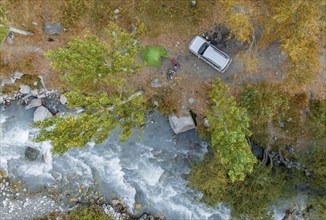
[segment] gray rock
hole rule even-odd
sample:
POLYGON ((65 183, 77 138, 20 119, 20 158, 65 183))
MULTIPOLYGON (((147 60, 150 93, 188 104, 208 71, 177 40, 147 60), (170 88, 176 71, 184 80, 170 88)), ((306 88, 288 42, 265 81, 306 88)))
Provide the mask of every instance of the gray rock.
POLYGON ((310 188, 310 183, 303 183, 305 184, 300 184, 296 185, 296 189, 300 191, 304 191, 310 188))
POLYGON ((67 99, 64 95, 60 95, 60 103, 64 105, 67 103, 67 99))
POLYGON ((161 85, 159 79, 153 79, 151 82, 151 86, 154 88, 158 88, 163 86, 161 85))
POLYGON ((29 94, 31 92, 31 88, 27 85, 21 85, 20 88, 20 93, 25 94, 29 94))
POLYGON ((37 97, 38 95, 38 89, 35 89, 31 90, 31 95, 37 97))
POLYGON ((114 11, 114 14, 118 14, 120 11, 117 7, 114 11))
POLYGON ((117 199, 113 199, 111 200, 111 204, 114 208, 115 207, 122 204, 121 200, 117 199))
POLYGON ((40 99, 32 99, 30 103, 25 107, 25 109, 29 109, 41 106, 42 104, 42 100, 40 99))
POLYGON ((191 104, 195 104, 196 100, 195 102, 195 99, 191 98, 189 100, 188 98, 188 103, 191 104))
POLYGON ((5 102, 3 97, 1 95, 0 97, 0 104, 3 104, 5 102))
POLYGON ((283 122, 281 121, 283 120, 278 120, 278 123, 279 127, 284 128, 285 127, 283 122))
POLYGON ((12 76, 12 78, 17 79, 21 79, 21 78, 24 74, 23 73, 19 71, 15 71, 12 76))
POLYGON ((153 107, 154 106, 158 107, 159 105, 158 101, 154 101, 153 103, 153 107))
POLYGON ((191 7, 195 7, 197 3, 196 0, 191 0, 191 7))
POLYGON ((53 177, 55 180, 59 180, 62 179, 62 174, 57 172, 53 172, 51 173, 53 177))
POLYGON ((61 34, 62 32, 62 25, 59 23, 52 23, 46 22, 44 26, 44 29, 45 33, 50 34, 61 34))
POLYGON ((204 117, 203 122, 204 127, 206 127, 206 128, 210 127, 208 120, 206 117, 204 117))
POLYGON ((46 88, 44 82, 44 80, 42 76, 38 76, 40 80, 41 84, 43 88, 46 88))
POLYGON ((34 115, 34 119, 33 117, 34 122, 40 121, 44 121, 45 119, 52 118, 53 116, 51 112, 46 108, 44 106, 40 106, 35 110, 34 115))
POLYGON ((13 83, 12 80, 8 79, 1 79, 1 86, 8 85, 9 85, 13 83))
POLYGON ((28 160, 33 161, 37 159, 40 153, 41 152, 37 149, 31 147, 27 147, 25 151, 25 156, 28 160))
POLYGON ((251 151, 254 156, 258 159, 262 160, 263 159, 264 151, 264 150, 261 146, 257 145, 253 145, 251 148, 251 151))
POLYGON ((39 94, 38 93, 37 98, 41 99, 46 98, 46 95, 44 94, 39 94))
POLYGON ((155 217, 147 213, 144 213, 143 215, 139 217, 139 220, 154 220, 155 218, 155 217))
POLYGON ((23 102, 24 100, 27 105, 28 101, 28 98, 32 96, 32 94, 29 94, 25 96, 22 98, 23 102))
POLYGON ((195 128, 195 124, 191 116, 191 115, 184 116, 178 117, 175 115, 173 114, 169 116, 169 119, 170 125, 175 134, 176 134, 190 130, 195 128))
POLYGON ((103 204, 102 207, 103 211, 109 216, 115 216, 116 213, 114 209, 109 205, 103 204))
POLYGON ((10 45, 12 45, 14 42, 14 33, 11 31, 9 31, 7 39, 7 43, 10 45))

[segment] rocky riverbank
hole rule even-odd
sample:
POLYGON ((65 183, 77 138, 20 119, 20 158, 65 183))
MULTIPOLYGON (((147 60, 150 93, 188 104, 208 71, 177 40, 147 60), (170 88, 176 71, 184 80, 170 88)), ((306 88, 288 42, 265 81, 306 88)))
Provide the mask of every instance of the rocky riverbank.
MULTIPOLYGON (((0 170, 0 193, 1 197, 0 201, 3 205, 0 208, 1 215, 0 219, 24 219, 40 217, 41 219, 45 216, 50 217, 50 216, 61 215, 82 206, 83 207, 96 206, 102 210, 107 216, 117 220, 124 219, 156 220, 161 218, 145 213, 136 216, 129 213, 128 208, 124 206, 122 200, 114 199, 107 201, 104 198, 96 188, 96 184, 92 187, 88 187, 78 184, 72 180, 68 179, 62 181, 58 179, 57 183, 55 187, 44 187, 44 189, 39 189, 35 191, 30 191, 26 185, 20 180, 11 176, 0 170)), ((4 112, 11 105, 22 105, 27 110, 34 109, 33 120, 35 122, 44 120, 62 112, 70 111, 65 106, 67 102, 66 98, 57 91, 49 91, 44 88, 36 89, 32 89, 27 85, 21 85, 19 91, 15 91, 12 95, 0 95, 0 106, 4 112)), ((47 163, 45 156, 36 148, 27 146, 25 152, 25 158, 31 162, 41 160, 42 163, 47 163)), ((141 205, 136 203, 135 209, 140 209, 141 205)))
MULTIPOLYGON (((122 220, 128 219, 139 220, 159 220, 165 218, 159 217, 155 217, 147 213, 136 216, 129 213, 128 208, 124 206, 123 201, 118 199, 113 199, 106 201, 96 188, 86 187, 82 185, 77 188, 73 180, 68 180, 71 184, 70 186, 66 184, 65 188, 53 187, 40 189, 36 191, 30 191, 24 182, 11 177, 11 176, 0 170, 0 189, 1 201, 0 210, 1 214, 0 219, 36 219, 57 219, 56 217, 64 216, 71 211, 79 209, 82 207, 95 207, 103 212, 109 219, 122 220)), ((134 209, 139 209, 142 205, 136 204, 134 209)))

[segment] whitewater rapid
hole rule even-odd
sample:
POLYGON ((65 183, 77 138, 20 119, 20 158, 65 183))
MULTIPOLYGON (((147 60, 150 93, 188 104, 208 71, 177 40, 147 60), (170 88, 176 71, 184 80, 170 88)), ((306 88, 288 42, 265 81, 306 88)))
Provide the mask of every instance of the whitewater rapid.
MULTIPOLYGON (((58 180, 65 181, 70 178, 74 178, 79 185, 90 186, 97 180, 100 192, 107 199, 120 198, 131 213, 137 216, 145 211, 156 216, 164 216, 168 219, 230 219, 230 210, 222 205, 211 207, 199 202, 201 194, 187 187, 187 176, 190 172, 191 164, 201 159, 207 150, 204 142, 200 141, 194 130, 175 136, 168 124, 168 118, 161 116, 156 112, 148 115, 144 134, 138 143, 138 132, 134 131, 134 136, 123 144, 119 143, 117 132, 113 132, 105 142, 101 144, 90 143, 82 149, 73 149, 62 156, 51 155, 50 150, 52 146, 49 142, 37 143, 32 141, 39 129, 31 128, 33 110, 24 110, 23 106, 13 105, 0 112, 0 152, 0 168, 16 178, 25 182, 31 191, 56 185, 58 180), (24 157, 24 152, 27 146, 37 148, 44 155, 45 163, 40 159, 33 161, 27 161, 24 157), (142 204, 140 210, 133 209, 136 203, 142 204)), ((0 210, 2 205, 0 202, 0 210)))

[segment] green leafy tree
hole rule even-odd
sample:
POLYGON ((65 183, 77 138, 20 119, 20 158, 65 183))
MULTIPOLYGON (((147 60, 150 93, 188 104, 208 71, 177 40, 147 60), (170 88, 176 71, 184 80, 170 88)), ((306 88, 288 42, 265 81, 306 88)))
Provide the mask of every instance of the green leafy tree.
POLYGON ((252 171, 253 166, 256 162, 256 158, 252 154, 249 146, 245 138, 251 134, 248 128, 249 126, 249 119, 244 108, 238 107, 233 97, 227 97, 228 87, 222 84, 219 78, 213 85, 210 95, 211 100, 213 104, 210 112, 207 117, 210 126, 208 130, 211 136, 210 141, 213 152, 219 154, 222 162, 227 168, 229 177, 233 181, 240 180, 244 180, 245 176, 252 171))
POLYGON ((84 112, 77 114, 67 114, 62 117, 57 117, 41 122, 35 123, 35 126, 42 128, 42 129, 35 141, 39 141, 51 140, 53 147, 53 153, 64 154, 70 147, 83 147, 87 142, 94 141, 99 144, 104 141, 108 135, 115 127, 119 127, 121 140, 124 141, 131 135, 133 127, 136 127, 144 123, 144 113, 145 109, 140 91, 136 92, 134 88, 127 83, 128 77, 137 72, 143 65, 135 61, 141 48, 136 39, 136 33, 129 33, 122 30, 116 25, 111 23, 106 31, 108 36, 107 41, 103 41, 94 35, 87 35, 84 40, 77 38, 68 43, 68 47, 60 49, 56 51, 50 51, 46 54, 51 60, 52 67, 58 71, 65 72, 64 78, 66 87, 69 91, 66 95, 68 102, 68 107, 73 108, 82 108, 84 112))

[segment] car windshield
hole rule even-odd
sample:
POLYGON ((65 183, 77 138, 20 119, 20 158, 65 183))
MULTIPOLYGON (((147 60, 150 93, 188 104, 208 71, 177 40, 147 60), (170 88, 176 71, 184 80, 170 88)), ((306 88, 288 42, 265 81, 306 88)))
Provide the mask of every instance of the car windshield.
POLYGON ((204 44, 199 48, 198 53, 198 54, 203 55, 203 54, 207 48, 208 48, 209 44, 205 42, 206 43, 202 43, 204 44))

